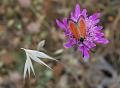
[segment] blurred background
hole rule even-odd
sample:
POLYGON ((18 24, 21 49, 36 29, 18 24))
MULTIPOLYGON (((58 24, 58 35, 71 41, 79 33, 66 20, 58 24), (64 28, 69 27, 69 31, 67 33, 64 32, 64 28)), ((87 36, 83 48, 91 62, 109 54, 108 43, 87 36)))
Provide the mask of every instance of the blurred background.
POLYGON ((0 0, 0 88, 120 88, 120 31, 120 0, 0 0), (101 16, 101 21, 100 25, 104 26, 103 32, 105 33, 105 37, 110 40, 110 43, 106 45, 98 45, 95 49, 95 54, 91 53, 91 57, 88 62, 84 63, 81 56, 82 56, 80 52, 75 52, 75 48, 68 49, 64 49, 63 44, 65 40, 63 32, 57 26, 55 22, 56 18, 62 19, 64 17, 69 17, 70 12, 75 8, 76 3, 80 4, 81 9, 85 8, 88 10, 88 14, 91 15, 92 13, 100 11, 102 15, 101 16), (53 71, 47 68, 36 63, 34 63, 35 73, 36 73, 36 77, 31 73, 31 77, 24 80, 23 77, 23 70, 24 64, 26 59, 25 54, 20 48, 22 47, 32 49, 37 49, 38 43, 42 40, 46 40, 45 46, 43 52, 44 52, 53 57, 60 60, 61 63, 48 60, 44 60, 49 66, 53 68, 53 71))

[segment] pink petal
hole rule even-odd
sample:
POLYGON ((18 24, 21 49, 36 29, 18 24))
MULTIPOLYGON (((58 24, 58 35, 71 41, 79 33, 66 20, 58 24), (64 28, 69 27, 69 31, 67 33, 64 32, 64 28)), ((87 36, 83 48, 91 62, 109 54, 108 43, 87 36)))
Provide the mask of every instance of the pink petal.
POLYGON ((69 39, 67 43, 65 44, 64 45, 65 48, 69 48, 73 45, 76 44, 76 40, 72 38, 73 39, 69 39))
POLYGON ((82 53, 84 58, 89 58, 90 57, 88 49, 84 46, 80 46, 80 50, 82 53))
POLYGON ((100 17, 101 14, 99 13, 95 13, 89 17, 90 19, 95 20, 100 17))
POLYGON ((64 44, 65 49, 66 48, 70 48, 72 45, 69 43, 65 43, 67 44, 64 44))
POLYGON ((76 22, 77 22, 77 20, 74 16, 73 12, 71 12, 71 19, 76 22))
POLYGON ((67 18, 64 18, 63 20, 64 26, 67 26, 67 18))
POLYGON ((96 26, 95 25, 94 30, 102 30, 104 28, 101 26, 96 26))
POLYGON ((88 50, 85 48, 83 54, 84 52, 84 58, 89 58, 90 57, 89 54, 88 50))
POLYGON ((88 48, 90 49, 96 46, 96 44, 90 41, 85 41, 84 43, 87 47, 88 48))
POLYGON ((96 19, 98 20, 93 21, 94 26, 95 25, 100 22, 100 19, 96 19))
POLYGON ((79 18, 80 12, 80 8, 79 4, 76 4, 75 11, 75 17, 78 18, 79 18))
POLYGON ((87 17, 87 10, 85 9, 84 8, 81 14, 85 17, 87 17))
POLYGON ((64 24, 57 19, 56 18, 56 22, 58 26, 62 29, 65 29, 66 28, 64 24))
POLYGON ((96 37, 100 37, 104 36, 104 33, 103 33, 99 31, 95 31, 95 35, 96 37))
POLYGON ((99 38, 95 41, 98 43, 104 44, 108 44, 109 42, 107 39, 103 38, 99 38))

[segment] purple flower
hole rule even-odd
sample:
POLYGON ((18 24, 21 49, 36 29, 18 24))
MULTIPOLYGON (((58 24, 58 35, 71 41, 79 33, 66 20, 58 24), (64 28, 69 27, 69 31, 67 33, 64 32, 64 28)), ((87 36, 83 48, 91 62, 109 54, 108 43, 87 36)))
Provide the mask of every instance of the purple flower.
POLYGON ((65 48, 69 48, 74 45, 78 47, 78 48, 82 53, 84 58, 88 58, 90 57, 89 55, 89 51, 96 46, 96 43, 107 44, 109 41, 108 40, 104 38, 104 33, 103 33, 100 31, 104 28, 103 27, 98 25, 98 24, 100 21, 99 16, 100 18, 100 13, 94 13, 93 15, 89 16, 88 17, 87 11, 88 10, 84 9, 81 11, 80 12, 80 8, 79 4, 77 4, 74 11, 71 12, 70 18, 65 18, 61 21, 60 22, 57 18, 56 22, 59 27, 63 30, 64 30, 65 37, 66 35, 67 37, 67 43, 65 44, 64 45, 65 48))

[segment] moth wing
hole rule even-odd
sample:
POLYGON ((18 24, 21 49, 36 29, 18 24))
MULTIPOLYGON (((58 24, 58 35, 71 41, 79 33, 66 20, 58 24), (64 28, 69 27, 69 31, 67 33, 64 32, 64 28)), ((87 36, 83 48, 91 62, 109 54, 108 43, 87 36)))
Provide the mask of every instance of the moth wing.
POLYGON ((69 28, 75 38, 78 39, 80 38, 80 36, 77 24, 73 21, 71 20, 68 21, 69 28))
POLYGON ((80 33, 80 34, 84 39, 86 36, 86 27, 87 29, 86 24, 84 17, 81 16, 78 22, 80 33))

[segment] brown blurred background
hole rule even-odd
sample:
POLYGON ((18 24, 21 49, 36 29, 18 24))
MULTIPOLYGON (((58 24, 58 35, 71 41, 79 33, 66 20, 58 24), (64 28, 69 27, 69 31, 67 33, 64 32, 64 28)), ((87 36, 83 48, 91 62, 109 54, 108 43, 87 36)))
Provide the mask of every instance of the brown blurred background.
POLYGON ((0 0, 0 88, 120 88, 120 68, 119 70, 120 64, 120 0, 0 0), (101 12, 102 16, 101 17, 101 21, 100 25, 104 26, 103 32, 105 33, 105 37, 110 40, 110 43, 106 45, 97 45, 96 50, 95 54, 91 53, 90 61, 84 63, 81 56, 82 56, 80 52, 75 52, 75 48, 68 49, 64 49, 63 44, 65 40, 63 32, 58 28, 55 22, 56 18, 62 19, 64 17, 69 17, 70 12, 75 8, 76 3, 80 4, 81 9, 85 8, 88 10, 88 14, 90 15, 95 12, 101 12), (25 48, 34 49, 38 49, 36 47, 41 40, 46 40, 45 48, 44 52, 50 55, 55 58, 60 60, 61 63, 44 60, 47 64, 53 68, 53 72, 45 67, 35 63, 34 64, 36 74, 35 78, 32 74, 30 78, 23 80, 23 69, 26 58, 24 52, 20 48, 24 47, 25 48))

